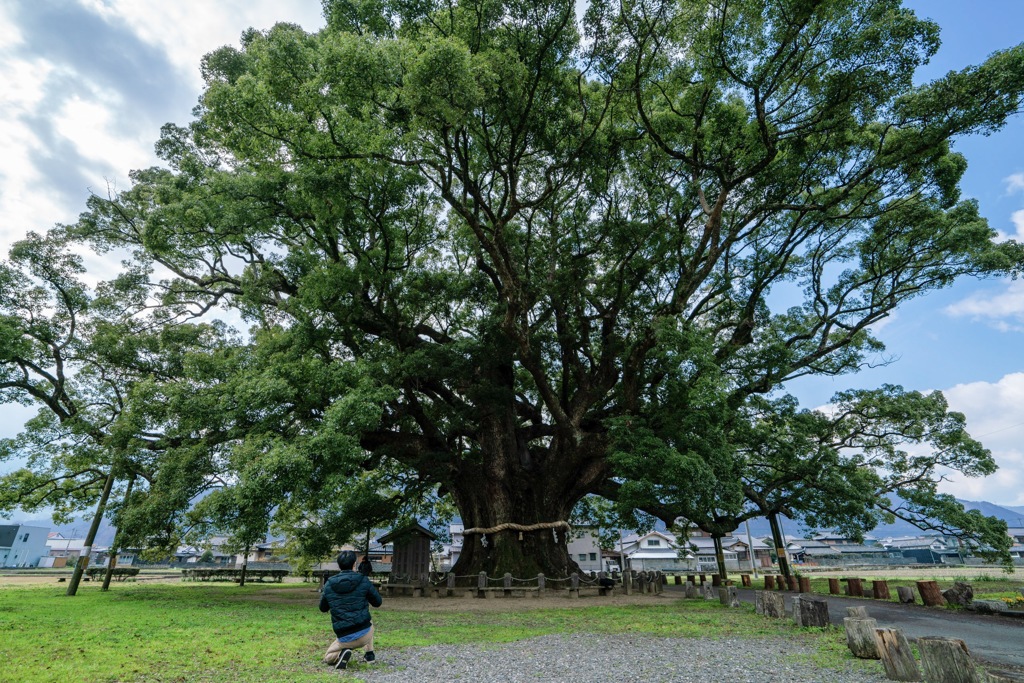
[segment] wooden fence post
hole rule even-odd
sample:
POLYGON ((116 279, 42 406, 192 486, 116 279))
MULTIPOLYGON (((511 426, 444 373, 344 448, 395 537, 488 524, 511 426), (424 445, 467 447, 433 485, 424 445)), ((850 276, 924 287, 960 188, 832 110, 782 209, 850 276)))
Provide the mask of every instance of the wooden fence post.
POLYGON ((452 572, 448 572, 446 579, 446 596, 449 597, 453 596, 455 587, 456 579, 456 575, 452 572))
POLYGON ((788 578, 788 587, 790 591, 795 592, 800 592, 799 579, 794 575, 790 575, 788 578))
POLYGON ((936 606, 944 606, 946 602, 936 581, 918 581, 916 584, 924 605, 929 607, 936 606))
POLYGON ((802 593, 811 593, 810 577, 799 577, 799 591, 802 593))
POLYGON ((537 575, 538 587, 538 596, 543 595, 546 591, 546 581, 545 576, 542 572, 537 575))
POLYGON ((924 677, 929 683, 981 683, 975 664, 964 641, 957 639, 938 637, 921 637, 916 640, 921 659, 921 666, 924 677))
POLYGON ((897 681, 921 681, 921 674, 908 642, 902 630, 893 628, 876 628, 875 633, 879 653, 889 679, 897 681))
POLYGON ((511 597, 512 579, 512 573, 505 573, 503 579, 503 583, 504 593, 505 597, 511 597))
POLYGON ((486 597, 487 593, 488 582, 488 578, 486 572, 482 571, 478 575, 478 597, 486 597))
POLYGON ((775 580, 774 576, 770 575, 766 575, 764 578, 764 586, 765 590, 775 590, 775 580))
POLYGON ((570 575, 570 597, 576 598, 580 598, 579 587, 579 575, 575 572, 570 575))
POLYGON ((833 595, 839 595, 841 591, 839 579, 833 578, 828 578, 829 589, 829 593, 833 595))
POLYGON ((847 594, 851 597, 864 597, 863 588, 863 581, 859 578, 846 578, 847 586, 847 594))
POLYGON ((719 574, 716 573, 711 575, 712 583, 712 587, 718 587, 722 585, 722 580, 719 574))
POLYGON ((890 600, 891 596, 887 581, 888 580, 874 580, 872 583, 872 591, 874 599, 890 600))

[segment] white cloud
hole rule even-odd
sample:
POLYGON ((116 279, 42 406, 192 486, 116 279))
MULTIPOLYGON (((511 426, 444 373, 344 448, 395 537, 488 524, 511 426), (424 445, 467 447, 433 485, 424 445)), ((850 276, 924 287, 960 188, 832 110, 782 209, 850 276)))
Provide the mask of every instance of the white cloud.
POLYGON ((279 22, 297 23, 308 31, 318 30, 323 24, 321 4, 316 0, 282 3, 275 0, 221 0, 213 4, 207 0, 178 0, 171 2, 148 0, 80 0, 82 5, 102 16, 109 22, 120 21, 126 22, 143 41, 160 47, 196 90, 201 86, 199 71, 200 58, 209 51, 226 44, 237 45, 241 32, 250 27, 265 29, 279 22))
POLYGON ((968 500, 983 500, 1006 505, 1024 505, 1024 396, 1024 372, 1010 373, 994 383, 980 381, 957 385, 944 391, 951 409, 966 414, 969 432, 992 451, 994 457, 1000 468, 996 474, 982 479, 955 477, 941 486, 942 490, 968 500))
POLYGON ((1011 280, 1006 282, 1003 290, 997 293, 985 292, 975 293, 960 301, 950 305, 944 309, 947 314, 956 317, 966 316, 979 320, 989 320, 993 326, 1003 331, 1024 331, 1024 280, 1011 280))
POLYGON ((1020 192, 1024 192, 1024 173, 1015 173, 1003 179, 1006 186, 1006 194, 1014 194, 1020 192))

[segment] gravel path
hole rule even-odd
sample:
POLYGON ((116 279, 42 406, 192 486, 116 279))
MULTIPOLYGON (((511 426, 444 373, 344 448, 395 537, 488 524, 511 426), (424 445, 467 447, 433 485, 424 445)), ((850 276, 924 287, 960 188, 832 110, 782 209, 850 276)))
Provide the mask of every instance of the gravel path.
POLYGON ((446 683, 454 681, 481 683, 592 683, 596 681, 667 683, 878 683, 886 681, 879 664, 877 673, 864 673, 853 670, 842 672, 817 667, 808 658, 815 651, 797 640, 761 639, 677 639, 629 636, 553 635, 504 644, 442 645, 380 651, 378 663, 371 667, 361 662, 358 652, 348 673, 369 683, 446 683))

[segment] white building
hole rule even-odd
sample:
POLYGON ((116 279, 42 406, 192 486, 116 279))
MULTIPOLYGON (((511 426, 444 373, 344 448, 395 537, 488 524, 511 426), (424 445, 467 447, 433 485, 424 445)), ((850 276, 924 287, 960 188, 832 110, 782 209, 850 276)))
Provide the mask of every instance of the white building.
POLYGON ((686 548, 680 548, 674 534, 666 531, 653 531, 642 535, 632 534, 622 539, 622 547, 629 569, 640 571, 660 571, 667 572, 692 571, 696 566, 695 556, 686 548))
POLYGON ((589 525, 581 525, 575 527, 569 535, 567 547, 570 558, 578 564, 581 570, 597 572, 604 570, 597 528, 589 525))
POLYGON ((49 534, 45 541, 48 556, 58 558, 67 558, 68 564, 72 564, 85 550, 85 540, 80 538, 76 539, 66 538, 58 532, 54 532, 49 534))
POLYGON ((38 565, 41 558, 48 554, 46 543, 48 528, 22 525, 0 525, 0 567, 34 567, 38 565))

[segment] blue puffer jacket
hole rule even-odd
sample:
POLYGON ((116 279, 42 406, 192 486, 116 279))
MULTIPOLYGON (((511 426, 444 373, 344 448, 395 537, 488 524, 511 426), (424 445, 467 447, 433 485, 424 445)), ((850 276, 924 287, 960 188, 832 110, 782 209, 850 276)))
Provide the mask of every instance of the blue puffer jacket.
POLYGON ((346 570, 332 577, 327 581, 323 590, 319 608, 321 612, 330 611, 334 632, 339 638, 370 627, 372 624, 368 606, 381 607, 382 597, 367 577, 357 572, 346 570))

